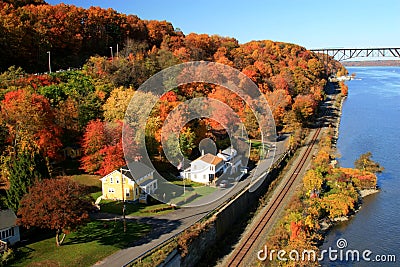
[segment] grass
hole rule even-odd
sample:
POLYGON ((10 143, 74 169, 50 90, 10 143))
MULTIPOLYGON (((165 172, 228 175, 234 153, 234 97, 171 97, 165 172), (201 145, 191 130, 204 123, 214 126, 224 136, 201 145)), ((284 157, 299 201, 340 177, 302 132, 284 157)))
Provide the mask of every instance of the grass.
POLYGON ((68 176, 70 179, 80 184, 85 185, 91 187, 95 187, 99 188, 100 191, 102 186, 100 179, 101 177, 97 175, 93 175, 83 174, 80 175, 76 175, 68 176))
POLYGON ((184 187, 183 186, 185 185, 187 187, 203 187, 204 185, 205 184, 195 182, 187 179, 184 180, 186 181, 180 180, 176 180, 171 183, 177 185, 184 187))
MULTIPOLYGON (((140 203, 126 203, 126 215, 135 216, 151 216, 165 214, 174 211, 174 207, 166 204, 162 204, 148 205, 140 203)), ((113 214, 122 215, 123 202, 119 201, 107 200, 102 200, 100 204, 101 212, 111 213, 113 214)))
POLYGON ((80 184, 87 186, 90 193, 94 201, 100 196, 102 195, 102 184, 100 180, 98 180, 102 177, 96 175, 92 175, 83 174, 79 175, 74 175, 68 176, 68 178, 80 184))
POLYGON ((201 186, 203 187, 196 187, 195 186, 194 191, 201 196, 209 195, 209 194, 213 193, 216 189, 215 187, 205 186, 201 186))
POLYGON ((176 203, 180 204, 180 202, 184 201, 186 205, 187 204, 194 201, 198 200, 200 198, 210 194, 217 190, 215 187, 206 186, 202 185, 203 186, 191 187, 186 187, 186 193, 172 199, 171 202, 176 204, 176 203))
POLYGON ((123 226, 121 221, 106 221, 108 222, 93 221, 76 232, 69 234, 61 247, 55 246, 55 238, 53 237, 18 248, 16 258, 18 259, 10 266, 67 266, 71 267, 80 266, 90 266, 110 255, 118 250, 129 246, 133 241, 137 240, 150 231, 151 227, 145 224, 141 224, 134 222, 127 222, 127 232, 123 234, 123 226))
POLYGON ((97 192, 91 193, 92 198, 93 198, 95 202, 99 196, 100 197, 102 194, 102 192, 101 191, 97 192))

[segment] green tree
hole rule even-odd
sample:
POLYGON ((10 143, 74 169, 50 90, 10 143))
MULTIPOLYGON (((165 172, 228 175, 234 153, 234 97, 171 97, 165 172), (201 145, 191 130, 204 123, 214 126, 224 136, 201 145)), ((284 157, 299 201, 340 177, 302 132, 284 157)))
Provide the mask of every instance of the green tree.
POLYGON ((49 172, 46 164, 46 160, 38 153, 29 153, 25 151, 17 154, 11 164, 8 171, 9 173, 9 179, 10 187, 6 193, 6 205, 10 208, 16 212, 18 211, 21 199, 29 191, 29 187, 33 184, 36 179, 40 179, 49 177, 49 172))
POLYGON ((78 116, 78 124, 80 130, 82 133, 89 121, 104 117, 103 116, 103 111, 102 107, 104 103, 100 96, 106 92, 96 92, 95 81, 91 77, 86 75, 81 71, 72 71, 70 72, 62 73, 59 77, 63 83, 59 86, 61 91, 63 91, 65 95, 74 100, 77 106, 78 116))
POLYGON ((371 172, 374 173, 380 173, 385 169, 380 164, 372 160, 372 153, 370 152, 366 152, 368 153, 363 154, 354 162, 355 168, 365 171, 371 172))

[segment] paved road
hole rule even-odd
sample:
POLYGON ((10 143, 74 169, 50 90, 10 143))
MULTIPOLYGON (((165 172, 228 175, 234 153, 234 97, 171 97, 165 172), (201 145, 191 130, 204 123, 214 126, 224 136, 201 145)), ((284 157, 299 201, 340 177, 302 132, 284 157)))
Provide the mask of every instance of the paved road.
MULTIPOLYGON (((170 238, 183 231, 195 223, 200 220, 210 212, 223 204, 226 200, 240 192, 248 186, 253 175, 239 182, 235 186, 230 189, 218 189, 216 193, 226 193, 222 190, 230 190, 229 192, 219 199, 217 201, 201 206, 189 208, 182 208, 168 214, 152 217, 141 218, 137 221, 151 224, 153 230, 146 236, 128 248, 120 250, 106 258, 96 263, 95 266, 123 266, 129 262, 139 257, 148 251, 154 248, 170 238)), ((265 160, 261 161, 257 169, 257 175, 264 173, 268 170, 272 160, 277 160, 285 151, 288 140, 283 140, 274 144, 276 148, 275 153, 275 157, 270 153, 265 160)), ((200 204, 206 200, 198 199, 195 204, 200 204)), ((133 217, 129 219, 138 219, 133 217)))

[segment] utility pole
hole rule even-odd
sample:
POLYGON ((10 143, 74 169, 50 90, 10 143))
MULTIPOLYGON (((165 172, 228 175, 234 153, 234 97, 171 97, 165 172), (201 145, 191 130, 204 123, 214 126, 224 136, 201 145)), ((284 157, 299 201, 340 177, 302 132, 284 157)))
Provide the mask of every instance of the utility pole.
POLYGON ((124 181, 123 175, 122 171, 123 173, 123 169, 121 166, 120 170, 121 174, 121 178, 122 194, 122 198, 123 206, 122 210, 123 216, 123 230, 125 234, 126 232, 126 228, 127 230, 126 223, 126 218, 125 213, 126 209, 125 200, 124 181))
POLYGON ((48 55, 48 59, 49 73, 53 72, 51 70, 51 52, 49 51, 47 51, 48 55))
POLYGON ((116 51, 117 49, 116 54, 117 58, 119 58, 119 44, 116 45, 116 51))

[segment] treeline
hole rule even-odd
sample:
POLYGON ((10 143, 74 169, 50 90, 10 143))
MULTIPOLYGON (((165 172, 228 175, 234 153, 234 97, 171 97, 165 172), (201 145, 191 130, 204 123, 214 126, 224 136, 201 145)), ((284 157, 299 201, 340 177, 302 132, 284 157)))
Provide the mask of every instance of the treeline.
POLYGON ((104 9, 96 7, 85 9, 70 5, 61 4, 56 6, 48 5, 40 1, 30 1, 0 1, 0 70, 6 70, 9 66, 10 62, 30 72, 43 72, 48 70, 48 50, 51 54, 51 61, 53 69, 63 69, 80 66, 92 55, 110 56, 110 47, 116 48, 117 44, 123 45, 128 38, 149 45, 160 45, 163 34, 176 35, 171 23, 140 20, 137 16, 120 14, 111 9, 104 9))
MULTIPOLYGON (((142 21, 135 16, 120 14, 110 9, 93 8, 83 9, 63 4, 54 6, 44 4, 30 5, 21 5, 21 0, 15 5, 1 1, 0 46, 0 66, 8 69, 0 75, 0 135, 2 178, 8 181, 24 181, 24 186, 15 182, 17 199, 20 199, 35 178, 55 175, 51 166, 63 166, 63 148, 68 147, 82 148, 81 169, 88 173, 106 174, 124 163, 121 137, 122 123, 128 103, 134 94, 138 109, 130 112, 140 112, 140 106, 145 105, 154 95, 135 92, 143 82, 162 69, 180 63, 197 60, 208 60, 228 65, 240 70, 254 81, 265 96, 271 108, 278 130, 297 131, 308 124, 316 114, 318 103, 324 99, 324 89, 328 72, 343 71, 343 66, 331 61, 327 70, 315 54, 298 45, 269 41, 257 41, 241 44, 234 38, 192 33, 185 35, 166 21, 142 21), (61 68, 72 65, 82 66, 79 70, 75 70, 36 75, 28 72, 46 68, 47 53, 50 49, 52 57, 52 64, 61 68), (17 164, 40 170, 27 173, 25 177, 17 176, 17 164), (110 45, 115 53, 110 58, 110 45), (118 54, 115 44, 120 44, 118 54)), ((219 100, 230 106, 244 122, 251 138, 259 138, 258 125, 253 114, 240 97, 223 88, 207 84, 198 83, 182 86, 166 94, 159 100, 147 122, 146 138, 151 156, 161 161, 164 157, 161 144, 161 128, 169 112, 186 100, 197 97, 207 97, 219 100)), ((200 119, 188 123, 181 131, 179 139, 183 153, 189 157, 202 138, 209 137, 224 143, 221 125, 210 119, 200 119)), ((165 136, 167 142, 177 136, 165 136)), ((183 121, 187 114, 180 114, 183 121)))

